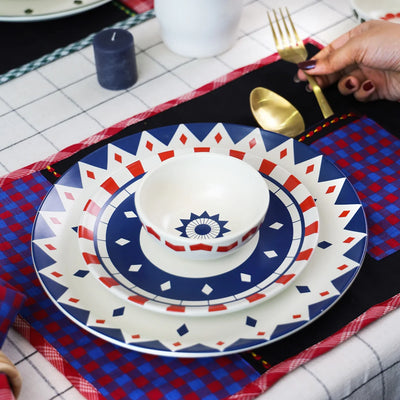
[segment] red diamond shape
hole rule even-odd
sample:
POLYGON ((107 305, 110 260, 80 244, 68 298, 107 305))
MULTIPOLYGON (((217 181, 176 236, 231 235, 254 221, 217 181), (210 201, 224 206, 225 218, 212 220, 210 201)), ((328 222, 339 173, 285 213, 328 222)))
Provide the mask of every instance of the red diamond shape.
POLYGON ((75 298, 69 298, 69 301, 74 303, 78 303, 79 301, 79 299, 75 298))
POLYGON ((337 186, 332 186, 328 187, 328 188, 326 192, 326 194, 328 194, 334 192, 334 191, 336 187, 337 186))
POLYGON ((183 133, 180 137, 180 142, 181 140, 182 144, 186 144, 187 140, 187 138, 183 133))
POLYGON ((53 223, 54 224, 61 224, 61 222, 57 219, 59 218, 53 217, 52 216, 51 220, 53 223))
POLYGON ((249 143, 249 147, 252 148, 257 144, 257 142, 255 138, 254 138, 250 140, 249 143))
POLYGON ((285 149, 281 151, 280 156, 281 159, 285 158, 287 155, 287 149, 285 149))
POLYGON ((95 179, 95 175, 94 172, 88 170, 87 173, 87 177, 91 179, 95 179))
POLYGON ((140 337, 140 335, 138 334, 134 334, 136 335, 131 335, 131 338, 134 339, 139 339, 140 337))
POLYGON ((222 140, 222 136, 219 132, 215 137, 216 142, 218 143, 222 140))
POLYGON ((339 215, 339 218, 343 218, 347 217, 347 215, 351 212, 348 210, 344 211, 339 215))
POLYGON ((308 166, 306 170, 306 174, 310 173, 314 171, 314 164, 313 164, 309 166, 308 166))
POLYGON ((122 163, 122 156, 116 153, 115 152, 114 158, 117 162, 122 163))
POLYGON ((152 151, 153 147, 153 144, 151 142, 147 141, 146 146, 147 149, 151 151, 152 151))
POLYGON ((65 192, 65 197, 70 200, 74 200, 74 195, 73 197, 72 193, 68 192, 65 192))
POLYGON ((64 276, 60 273, 55 271, 51 273, 52 275, 58 278, 59 277, 64 276))

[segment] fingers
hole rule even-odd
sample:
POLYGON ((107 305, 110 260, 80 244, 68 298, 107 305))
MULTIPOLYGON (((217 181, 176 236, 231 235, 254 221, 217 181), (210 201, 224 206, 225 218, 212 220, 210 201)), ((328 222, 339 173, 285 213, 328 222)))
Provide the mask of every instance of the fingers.
POLYGON ((20 393, 22 385, 22 379, 19 372, 12 362, 8 358, 3 352, 0 352, 0 372, 6 374, 8 378, 15 397, 17 398, 20 393))
POLYGON ((356 76, 347 76, 338 81, 338 88, 340 92, 344 95, 353 95, 357 100, 361 102, 365 102, 377 99, 376 88, 374 84, 371 80, 363 80, 356 76))

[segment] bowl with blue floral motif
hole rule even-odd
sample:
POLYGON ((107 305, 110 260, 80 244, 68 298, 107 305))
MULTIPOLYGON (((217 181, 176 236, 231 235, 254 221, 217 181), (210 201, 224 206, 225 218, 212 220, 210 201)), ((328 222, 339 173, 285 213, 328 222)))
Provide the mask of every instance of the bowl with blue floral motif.
POLYGON ((216 153, 201 152, 177 156, 163 162, 156 168, 148 172, 142 179, 139 187, 135 194, 135 205, 138 216, 146 232, 162 246, 180 256, 197 260, 209 260, 219 258, 233 253, 250 240, 258 231, 267 213, 270 197, 269 189, 265 181, 256 169, 247 163, 232 156, 216 153))

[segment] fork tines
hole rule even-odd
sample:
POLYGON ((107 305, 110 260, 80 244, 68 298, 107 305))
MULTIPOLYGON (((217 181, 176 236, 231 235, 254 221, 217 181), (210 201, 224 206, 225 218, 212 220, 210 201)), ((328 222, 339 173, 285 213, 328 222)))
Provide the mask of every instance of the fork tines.
POLYGON ((281 44, 275 31, 271 17, 269 12, 267 12, 268 17, 271 29, 275 43, 277 49, 284 47, 291 46, 295 46, 303 43, 298 35, 287 7, 285 9, 291 30, 289 28, 284 15, 282 8, 279 8, 279 13, 283 23, 284 29, 286 31, 286 35, 283 33, 276 10, 274 8, 272 11, 274 15, 275 21, 276 26, 279 33, 279 36, 283 44, 281 44))

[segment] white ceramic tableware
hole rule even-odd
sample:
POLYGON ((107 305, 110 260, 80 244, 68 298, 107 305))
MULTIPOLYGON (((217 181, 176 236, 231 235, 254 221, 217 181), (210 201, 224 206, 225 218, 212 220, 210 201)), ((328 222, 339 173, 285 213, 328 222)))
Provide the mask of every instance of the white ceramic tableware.
POLYGON ((75 2, 68 0, 17 0, 2 0, 0 3, 0 21, 11 22, 26 22, 50 20, 73 15, 87 11, 100 6, 110 1, 111 0, 84 0, 75 2))
POLYGON ((387 20, 393 22, 400 22, 400 2, 397 0, 382 0, 378 2, 374 0, 350 0, 351 6, 355 15, 360 22, 362 22, 373 19, 380 19, 387 20))
POLYGON ((145 175, 135 195, 135 203, 138 216, 147 232, 163 246, 178 254, 191 259, 213 259, 230 254, 236 251, 253 237, 264 220, 268 207, 270 195, 266 182, 256 169, 239 159, 225 155, 201 152, 175 157, 166 161, 145 175))
POLYGON ((174 52, 187 57, 211 57, 226 51, 232 46, 236 39, 240 19, 243 5, 241 0, 155 0, 154 5, 156 16, 160 24, 162 38, 167 47, 174 52))
MULTIPOLYGON (((326 158, 302 143, 283 136, 251 127, 217 123, 207 123, 165 127, 128 136, 100 148, 69 169, 52 188, 38 211, 32 234, 32 257, 41 283, 55 305, 73 321, 87 331, 117 345, 136 351, 172 357, 210 357, 246 351, 277 341, 309 325, 334 306, 354 281, 360 269, 365 254, 367 241, 367 226, 361 203, 347 178, 326 158), (185 313, 154 312, 122 298, 100 282, 88 266, 80 251, 78 229, 84 208, 101 218, 101 210, 104 216, 122 191, 126 190, 126 181, 118 178, 127 176, 128 186, 142 179, 146 171, 150 171, 162 162, 167 155, 189 154, 206 148, 213 152, 238 156, 246 162, 268 160, 269 167, 274 163, 296 177, 303 184, 294 188, 293 179, 283 185, 285 194, 296 193, 292 200, 298 203, 297 188, 306 186, 315 202, 306 201, 299 204, 305 219, 313 203, 318 209, 320 227, 317 244, 305 268, 294 281, 289 271, 283 272, 276 282, 286 287, 272 298, 234 312, 193 317, 185 313), (110 191, 103 207, 95 203, 99 189, 110 191), (123 168, 124 174, 115 173, 123 168)), ((113 257, 119 257, 128 250, 137 254, 130 260, 126 274, 142 273, 158 285, 166 282, 154 279, 152 271, 165 267, 161 260, 153 260, 155 267, 148 272, 143 240, 130 228, 128 223, 122 224, 112 216, 106 228, 108 251, 114 251, 113 257)), ((260 270, 281 254, 260 240, 257 245, 260 270)), ((126 200, 115 210, 132 223, 138 219, 134 212, 133 200, 127 192, 126 200)), ((245 269, 254 263, 253 253, 231 272, 254 286, 255 282, 245 269)), ((285 215, 292 207, 288 202, 284 208, 271 187, 268 213, 276 203, 285 215)), ((157 244, 148 237, 148 242, 154 242, 153 251, 145 250, 147 254, 157 255, 157 244)), ((273 227, 278 234, 284 227, 274 223, 273 227)), ((272 178, 265 165, 260 172, 272 178)), ((281 243, 277 233, 271 239, 281 243)), ((281 219, 282 213, 276 210, 275 217, 281 219)), ((186 286, 192 291, 196 281, 186 286)), ((311 229, 304 226, 305 235, 311 229)), ((229 257, 223 257, 217 261, 226 261, 229 257)), ((282 256, 290 255, 290 248, 282 256)))

